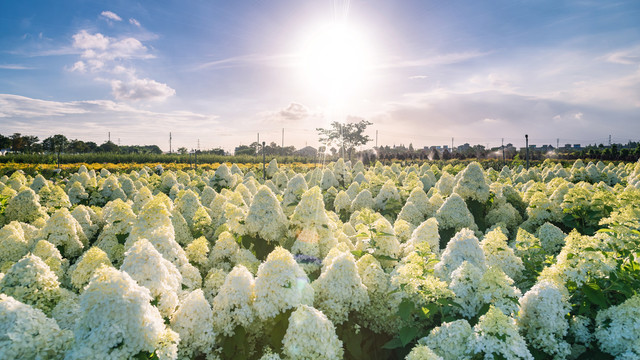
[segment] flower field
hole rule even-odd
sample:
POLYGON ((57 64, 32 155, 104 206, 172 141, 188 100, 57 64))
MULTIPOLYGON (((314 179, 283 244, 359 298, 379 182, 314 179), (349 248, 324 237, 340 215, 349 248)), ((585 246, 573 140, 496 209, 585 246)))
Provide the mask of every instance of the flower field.
POLYGON ((221 164, 209 168, 164 170, 160 165, 133 169, 92 165, 47 178, 19 171, 0 177, 0 359, 497 359, 640 359, 640 163, 613 164, 576 162, 567 167, 548 161, 527 170, 521 166, 497 171, 477 164, 366 166, 341 160, 326 166, 269 164, 264 181, 259 167, 221 164))

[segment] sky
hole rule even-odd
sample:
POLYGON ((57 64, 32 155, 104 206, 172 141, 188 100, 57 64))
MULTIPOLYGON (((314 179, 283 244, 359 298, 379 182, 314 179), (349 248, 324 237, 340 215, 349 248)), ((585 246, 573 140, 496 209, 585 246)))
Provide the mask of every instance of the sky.
POLYGON ((73 139, 103 143, 109 139, 122 145, 156 144, 168 152, 170 132, 173 151, 179 147, 207 149, 221 147, 228 151, 257 140, 298 147, 318 146, 317 127, 327 128, 331 122, 372 121, 366 132, 379 145, 431 146, 469 143, 497 147, 502 141, 522 147, 526 133, 530 144, 603 144, 640 139, 640 1, 617 1, 499 0, 493 1, 365 0, 143 1, 43 1, 0 1, 0 134, 22 133, 45 138, 59 132, 73 139))

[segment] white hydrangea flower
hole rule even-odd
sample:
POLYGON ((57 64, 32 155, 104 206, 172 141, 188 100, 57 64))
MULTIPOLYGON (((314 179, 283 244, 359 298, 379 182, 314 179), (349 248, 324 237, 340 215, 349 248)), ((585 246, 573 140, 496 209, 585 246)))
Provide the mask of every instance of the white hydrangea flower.
POLYGON ((17 300, 41 310, 46 314, 50 314, 60 297, 60 284, 57 277, 43 261, 38 257, 32 254, 28 254, 12 266, 0 281, 0 292, 13 297, 17 300))
POLYGON ((255 283, 255 288, 256 298, 254 306, 258 316, 263 320, 276 317, 279 314, 289 309, 296 307, 301 304, 311 305, 313 303, 314 293, 313 288, 309 283, 308 277, 302 268, 298 264, 290 253, 285 249, 277 246, 276 249, 269 254, 265 262, 259 266, 255 283))
POLYGON ((278 171, 278 166, 277 161, 275 158, 271 160, 267 166, 266 172, 266 176, 269 178, 272 178, 278 171))
POLYGON ((427 243, 431 252, 435 253, 439 253, 439 245, 440 237, 438 231, 438 221, 433 217, 421 223, 413 232, 409 240, 404 247, 404 253, 405 255, 416 249, 416 247, 423 243, 427 243))
POLYGON ((322 174, 322 177, 320 183, 320 188, 324 191, 325 191, 332 187, 337 188, 339 187, 339 183, 334 173, 331 169, 327 168, 325 168, 322 174))
POLYGON ((406 221, 416 226, 420 225, 424 220, 424 215, 422 211, 411 201, 407 201, 398 215, 397 219, 401 219, 406 221))
POLYGON ((14 221, 18 221, 32 224, 38 227, 43 226, 48 217, 46 210, 40 203, 38 195, 31 189, 23 189, 16 195, 8 200, 5 212, 6 222, 14 221))
POLYGON ((327 264, 320 276, 312 285, 315 291, 315 296, 314 305, 320 310, 335 324, 341 324, 347 320, 351 311, 359 311, 369 303, 369 299, 367 289, 362 283, 361 279, 358 273, 353 255, 348 253, 342 253, 333 259, 330 264, 327 264))
POLYGON ((514 319, 509 317, 497 308, 492 306, 485 315, 481 316, 478 322, 474 327, 474 333, 470 339, 469 346, 473 354, 484 354, 484 359, 493 359, 494 355, 499 355, 508 360, 514 360, 518 359, 533 360, 533 357, 527 348, 527 344, 519 333, 514 319))
POLYGON ((640 357, 640 324, 640 295, 637 294, 628 299, 622 304, 605 309, 599 311, 596 317, 596 324, 595 335, 601 350, 615 356, 626 358, 640 357))
POLYGON ((439 228, 446 229, 454 229, 458 231, 464 228, 468 228, 473 230, 477 230, 477 226, 473 217, 473 216, 468 209, 465 202, 458 194, 454 193, 448 197, 436 213, 436 218, 438 221, 439 228))
POLYGON ((453 189, 453 191, 465 199, 475 200, 481 203, 484 203, 488 200, 490 193, 489 187, 486 183, 484 172, 481 166, 478 162, 475 161, 468 164, 466 168, 460 173, 459 179, 453 189))
POLYGON ((61 330, 55 320, 49 318, 40 310, 18 301, 12 297, 0 293, 0 358, 5 359, 62 359, 65 353, 72 343, 73 335, 71 331, 61 330))
POLYGON ((563 286, 551 281, 543 280, 530 289, 520 300, 520 312, 516 321, 525 338, 533 347, 553 356, 564 358, 571 352, 570 346, 564 339, 570 325, 565 317, 570 310, 568 291, 563 286))
POLYGON ((77 220, 81 227, 87 239, 88 239, 90 243, 92 239, 94 239, 99 230, 99 226, 96 222, 97 216, 95 212, 90 208, 86 206, 82 205, 78 205, 71 211, 71 215, 77 220))
POLYGON ((77 319, 79 315, 80 306, 79 305, 79 296, 75 293, 64 288, 61 288, 59 301, 53 309, 50 316, 57 321, 58 326, 62 329, 73 331, 77 319))
POLYGON ((442 174, 436 183, 434 188, 443 196, 448 196, 452 194, 455 183, 455 179, 452 175, 445 171, 444 170, 442 174))
POLYGON ((0 229, 0 247, 2 250, 0 253, 0 266, 2 266, 1 271, 5 266, 4 264, 10 265, 20 259, 27 254, 32 244, 25 237, 24 230, 18 221, 13 221, 0 229))
POLYGON ((484 303, 477 293, 483 275, 483 271, 473 264, 464 260, 459 267, 451 273, 451 280, 448 287, 455 293, 455 301, 460 307, 458 311, 461 315, 469 319, 476 315, 484 303))
POLYGON ((389 202, 401 203, 401 198, 397 188, 392 180, 387 180, 384 184, 380 190, 375 198, 375 203, 376 209, 383 210, 387 208, 389 202))
POLYGON ((215 188, 229 188, 233 187, 234 183, 234 179, 232 174, 230 170, 226 164, 222 163, 216 170, 214 174, 214 178, 211 181, 211 186, 215 188))
POLYGON ((202 270, 208 268, 208 264, 209 260, 208 258, 209 250, 209 242, 203 235, 193 241, 185 248, 185 252, 190 263, 194 264, 197 267, 202 270))
MULTIPOLYGON (((290 221, 290 227, 292 234, 296 239, 296 243, 304 242, 311 243, 317 239, 318 254, 311 253, 297 252, 305 255, 309 255, 320 258, 324 258, 330 249, 337 244, 333 231, 336 226, 334 222, 330 220, 324 207, 324 203, 320 188, 316 186, 304 193, 299 204, 296 207, 290 221), (306 236, 310 234, 315 236, 306 236)), ((302 248, 306 249, 309 246, 302 246, 299 244, 297 248, 302 248)))
POLYGON ((189 293, 172 316, 170 322, 171 328, 180 335, 180 342, 178 346, 178 353, 180 358, 192 358, 201 354, 207 354, 212 348, 215 343, 215 333, 213 327, 213 313, 210 305, 205 298, 203 291, 200 288, 189 293))
POLYGON ((72 216, 68 209, 63 208, 56 211, 47 221, 39 236, 40 239, 49 241, 57 247, 63 249, 64 256, 70 258, 74 258, 82 254, 83 248, 88 244, 88 240, 77 220, 72 216))
POLYGON ((403 289, 403 293, 418 306, 425 306, 440 299, 451 299, 456 295, 448 287, 447 282, 442 281, 432 274, 433 270, 433 264, 437 261, 434 254, 420 255, 415 251, 404 257, 397 267, 391 272, 391 283, 397 288, 403 289))
POLYGON ((439 356, 432 350, 427 346, 418 344, 412 349, 405 359, 408 360, 443 360, 442 356, 439 356))
POLYGON ((521 258, 515 255, 513 248, 509 247, 507 237, 501 230, 501 228, 497 228, 488 232, 480 243, 486 259, 487 265, 493 267, 498 267, 504 271, 506 275, 515 280, 520 279, 524 266, 521 258))
POLYGON ((351 204, 351 209, 350 209, 352 213, 363 209, 371 209, 375 207, 375 201, 369 189, 364 189, 357 194, 357 195, 353 200, 351 204))
POLYGON ((446 281, 450 281, 451 273, 461 265, 465 261, 471 263, 483 271, 487 268, 485 256, 476 237, 470 229, 464 229, 460 231, 450 240, 442 254, 439 262, 435 265, 434 272, 439 278, 446 281))
POLYGON ((81 182, 77 181, 67 186, 68 201, 73 205, 85 202, 89 199, 89 194, 83 186, 81 182))
POLYGON ((293 212, 297 204, 299 203, 302 196, 308 189, 307 182, 301 174, 297 174, 290 179, 284 192, 283 196, 282 205, 284 213, 290 216, 293 212))
POLYGON ((218 268, 211 268, 205 277, 202 289, 206 298, 209 303, 212 303, 215 297, 224 283, 226 276, 228 272, 222 269, 218 268))
POLYGON ((538 228, 536 235, 540 239, 541 245, 545 251, 549 254, 554 254, 558 253, 565 244, 564 240, 566 235, 563 231, 556 226, 550 223, 546 222, 538 228))
POLYGON ((60 186, 54 185, 47 185, 42 187, 38 193, 40 204, 48 209, 50 214, 57 209, 63 208, 67 208, 71 207, 71 203, 68 196, 60 186))
POLYGON ((54 245, 49 242, 45 240, 39 240, 36 244, 32 250, 32 254, 38 257, 43 260, 56 275, 58 279, 64 279, 67 269, 69 265, 69 260, 62 257, 61 253, 54 245))
POLYGON ((102 266, 112 266, 112 265, 106 253, 97 247, 92 247, 83 254, 74 265, 69 268, 70 277, 71 283, 76 290, 82 290, 84 287, 90 280, 95 270, 102 266))
POLYGON ((572 315, 569 321, 569 332, 573 337, 577 343, 581 343, 589 347, 591 343, 594 339, 594 334, 590 331, 590 327, 593 322, 591 318, 581 315, 572 315))
POLYGON ((245 220, 245 226, 248 234, 255 237, 258 237, 270 243, 279 243, 285 235, 287 228, 287 219, 282 210, 278 201, 272 191, 267 186, 261 185, 254 197, 245 220))
POLYGON ((351 207, 351 203, 352 201, 348 194, 344 190, 340 190, 342 191, 339 191, 334 200, 333 207, 335 209, 336 213, 345 212, 349 212, 351 207))
POLYGON ((393 227, 394 233, 399 242, 404 244, 409 240, 412 234, 416 230, 416 226, 402 219, 398 219, 394 222, 393 227))
POLYGON ((256 297, 255 286, 255 281, 251 273, 243 265, 237 265, 227 276, 224 283, 215 297, 212 303, 213 317, 213 323, 215 331, 226 336, 232 336, 237 326, 249 327, 255 319, 256 315, 252 305, 256 297))
POLYGON ((305 359, 331 360, 342 359, 343 355, 342 343, 337 337, 334 326, 328 318, 321 312, 309 306, 301 305, 292 313, 289 319, 289 324, 283 340, 283 352, 290 360, 307 360, 305 359))
POLYGON ((451 322, 444 322, 441 326, 433 328, 427 337, 420 339, 417 343, 426 345, 445 360, 455 360, 469 358, 470 354, 469 341, 473 334, 472 329, 467 320, 462 319, 451 322))
POLYGON ((70 360, 91 358, 100 353, 105 359, 116 359, 129 358, 137 355, 142 352, 156 353, 163 358, 176 358, 177 352, 178 335, 166 327, 158 309, 150 304, 152 298, 148 289, 139 285, 125 272, 109 267, 102 267, 95 272, 93 278, 80 297, 80 314, 74 330, 75 342, 65 358, 70 360), (167 356, 172 354, 176 356, 167 356))
POLYGON ((162 256, 149 241, 143 238, 136 241, 125 253, 125 257, 120 270, 128 273, 140 285, 145 287, 150 290, 152 297, 157 300, 158 308, 165 317, 169 317, 174 311, 178 304, 178 298, 177 294, 180 289, 182 277, 176 266, 162 256))
POLYGON ((224 230, 219 236, 209 254, 209 265, 212 267, 218 267, 230 271, 232 267, 231 263, 234 256, 239 250, 239 246, 234 237, 228 232, 224 230))
POLYGON ((484 273, 478 285, 476 295, 481 302, 485 304, 492 304, 507 315, 518 313, 518 300, 522 295, 520 290, 513 286, 514 281, 504 273, 500 267, 489 267, 484 273))

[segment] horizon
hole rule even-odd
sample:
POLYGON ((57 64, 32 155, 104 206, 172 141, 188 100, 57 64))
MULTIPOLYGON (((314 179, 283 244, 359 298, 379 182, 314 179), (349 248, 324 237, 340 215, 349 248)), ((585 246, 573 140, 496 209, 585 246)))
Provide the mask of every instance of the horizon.
POLYGON ((105 5, 74 0, 56 5, 45 1, 5 2, 0 5, 0 134, 20 133, 45 138, 59 133, 71 138, 103 144, 111 133, 111 141, 123 145, 158 145, 165 153, 169 148, 169 132, 173 135, 172 148, 209 149, 220 147, 229 152, 258 140, 280 144, 283 127, 285 146, 318 148, 317 126, 327 128, 332 121, 346 122, 364 119, 372 122, 366 133, 381 146, 432 146, 477 144, 492 148, 504 142, 522 148, 527 133, 531 145, 596 144, 619 143, 639 140, 640 127, 640 3, 632 1, 600 2, 579 1, 553 2, 510 1, 445 3, 412 0, 400 3, 380 1, 293 1, 204 3, 115 1, 105 5))

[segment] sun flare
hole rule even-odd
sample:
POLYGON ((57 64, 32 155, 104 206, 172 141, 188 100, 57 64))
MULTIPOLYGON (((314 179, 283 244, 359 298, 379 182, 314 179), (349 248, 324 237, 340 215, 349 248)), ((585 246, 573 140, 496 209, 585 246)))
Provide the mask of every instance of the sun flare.
POLYGON ((312 91, 326 97, 329 102, 339 102, 344 101, 356 94, 363 86, 367 79, 372 61, 372 56, 367 40, 360 30, 343 22, 336 22, 321 27, 312 32, 304 41, 300 57, 302 74, 309 87, 312 91))

